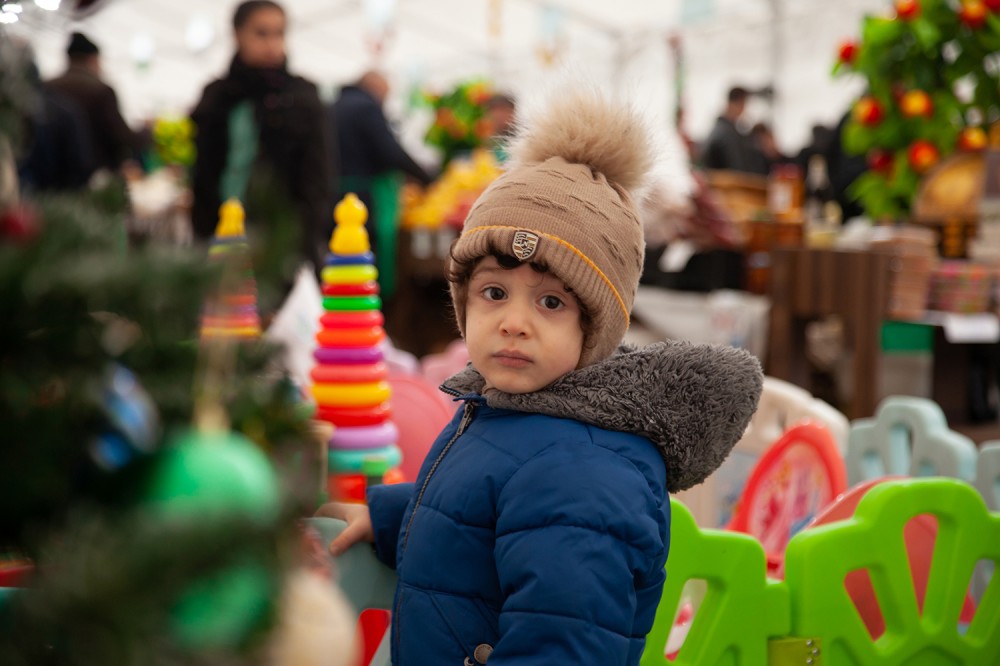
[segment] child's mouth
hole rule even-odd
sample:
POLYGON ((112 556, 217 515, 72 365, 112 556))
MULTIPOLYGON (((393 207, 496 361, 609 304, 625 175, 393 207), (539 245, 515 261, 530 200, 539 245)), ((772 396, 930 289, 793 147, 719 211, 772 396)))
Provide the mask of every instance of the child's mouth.
POLYGON ((531 363, 531 359, 527 356, 518 352, 512 351, 502 351, 494 354, 493 357, 497 363, 506 367, 517 368, 525 367, 531 363))

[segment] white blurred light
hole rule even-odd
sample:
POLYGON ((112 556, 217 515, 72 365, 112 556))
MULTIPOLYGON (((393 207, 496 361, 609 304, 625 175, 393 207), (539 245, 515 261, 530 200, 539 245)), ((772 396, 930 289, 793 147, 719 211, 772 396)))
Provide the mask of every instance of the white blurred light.
POLYGON ((22 13, 23 9, 20 4, 13 3, 11 4, 7 4, 3 6, 2 11, 5 13, 9 13, 18 14, 22 13))
POLYGON ((365 17, 372 28, 379 32, 384 31, 392 21, 394 17, 397 3, 396 0, 362 0, 362 9, 365 17))
POLYGON ((62 0, 34 0, 35 5, 41 9, 51 11, 55 11, 59 9, 62 0))
POLYGON ((0 24, 12 24, 18 22, 18 14, 4 12, 0 14, 0 24))
POLYGON ((205 50, 210 47, 215 37, 215 31, 212 23, 205 15, 199 15, 191 18, 186 28, 185 37, 186 44, 189 50, 194 53, 198 53, 205 50))
POLYGON ((155 51, 155 45, 154 41, 150 35, 146 33, 139 33, 133 36, 130 46, 130 54, 134 63, 138 65, 146 65, 150 63, 153 58, 155 51))

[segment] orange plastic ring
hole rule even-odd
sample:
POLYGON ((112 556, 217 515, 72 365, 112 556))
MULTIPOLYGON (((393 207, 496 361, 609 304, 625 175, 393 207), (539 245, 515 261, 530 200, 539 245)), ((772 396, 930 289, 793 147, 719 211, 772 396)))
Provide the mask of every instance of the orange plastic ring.
POLYGON ((385 337, 385 330, 380 326, 365 328, 341 328, 321 330, 316 335, 316 340, 319 345, 325 347, 346 347, 353 348, 377 346, 385 337))

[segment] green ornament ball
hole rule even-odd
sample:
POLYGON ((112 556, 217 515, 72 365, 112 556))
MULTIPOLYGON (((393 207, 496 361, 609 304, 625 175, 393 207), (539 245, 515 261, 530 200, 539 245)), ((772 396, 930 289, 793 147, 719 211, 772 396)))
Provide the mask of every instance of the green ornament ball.
POLYGON ((272 465, 260 448, 243 436, 233 432, 213 433, 185 432, 167 446, 151 475, 145 494, 146 504, 170 515, 193 516, 228 514, 243 514, 255 516, 265 521, 275 517, 279 509, 279 483, 272 465))
MULTIPOLYGON (((279 485, 274 469, 265 454, 251 441, 236 433, 210 433, 186 432, 177 437, 166 447, 146 486, 145 505, 150 511, 151 519, 193 521, 237 517, 251 517, 267 522, 277 517, 280 508, 279 485)), ((180 591, 170 610, 170 622, 173 635, 179 644, 197 650, 218 648, 229 649, 239 645, 260 621, 270 607, 276 594, 276 580, 264 563, 252 556, 237 556, 233 564, 223 569, 202 576, 180 591)))
POLYGON ((194 649, 231 648, 241 644, 248 634, 268 611, 276 594, 275 579, 262 564, 250 560, 240 562, 216 574, 204 577, 189 585, 180 595, 170 612, 172 634, 181 645, 194 649))

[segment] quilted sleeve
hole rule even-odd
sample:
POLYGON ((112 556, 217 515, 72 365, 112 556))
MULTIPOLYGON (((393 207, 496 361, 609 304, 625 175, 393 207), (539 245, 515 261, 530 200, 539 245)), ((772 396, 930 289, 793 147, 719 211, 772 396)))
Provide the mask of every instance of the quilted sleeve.
POLYGON ((414 483, 401 483, 397 484, 372 486, 367 491, 367 500, 375 538, 375 548, 378 559, 395 570, 398 537, 403 516, 414 490, 414 483))
POLYGON ((606 449, 577 442, 552 445, 522 466, 504 486, 498 500, 495 553, 503 600, 499 621, 499 639, 489 660, 490 666, 573 664, 608 666, 637 662, 662 589, 667 537, 663 497, 657 498, 642 474, 626 458, 606 449))

